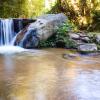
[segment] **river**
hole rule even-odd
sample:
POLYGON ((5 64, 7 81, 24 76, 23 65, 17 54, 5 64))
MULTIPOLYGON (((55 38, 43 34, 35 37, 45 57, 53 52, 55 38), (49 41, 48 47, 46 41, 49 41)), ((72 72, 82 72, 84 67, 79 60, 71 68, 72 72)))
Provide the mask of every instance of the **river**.
POLYGON ((69 57, 66 59, 63 58, 62 54, 67 54, 71 52, 72 53, 71 51, 63 49, 46 49, 42 50, 38 50, 40 51, 34 50, 29 52, 25 52, 14 54, 9 54, 5 55, 1 54, 0 57, 0 100, 100 100, 100 57, 99 55, 95 56, 87 56, 79 55, 76 57, 69 57))

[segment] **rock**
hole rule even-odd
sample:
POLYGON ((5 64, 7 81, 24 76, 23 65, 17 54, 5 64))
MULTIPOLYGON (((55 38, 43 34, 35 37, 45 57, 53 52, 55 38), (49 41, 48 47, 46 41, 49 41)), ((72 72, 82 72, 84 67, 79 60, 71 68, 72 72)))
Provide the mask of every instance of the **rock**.
POLYGON ((17 33, 28 25, 28 24, 36 21, 35 19, 23 19, 19 18, 18 20, 18 18, 14 18, 13 20, 14 24, 13 22, 14 26, 14 31, 17 33))
POLYGON ((84 42, 88 43, 90 41, 89 37, 81 37, 80 39, 84 42))
POLYGON ((87 37, 86 33, 76 33, 81 37, 87 37))
POLYGON ((92 52, 97 51, 97 48, 96 44, 92 43, 86 43, 78 46, 78 51, 83 52, 92 52))
POLYGON ((75 42, 76 46, 78 46, 83 44, 85 43, 81 40, 72 40, 75 42))
POLYGON ((40 40, 45 40, 51 36, 53 33, 54 35, 55 30, 59 27, 58 26, 65 22, 67 18, 64 14, 60 13, 61 14, 49 14, 42 16, 38 17, 36 22, 29 25, 28 30, 36 28, 34 29, 37 29, 37 34, 40 40))
MULTIPOLYGON (((55 33, 56 28, 57 28, 63 23, 67 20, 67 18, 64 14, 60 13, 61 14, 49 14, 42 16, 38 17, 36 21, 33 23, 32 23, 20 32, 18 34, 15 40, 15 44, 14 42, 15 46, 17 43, 17 45, 24 44, 20 46, 27 48, 30 48, 30 45, 29 44, 33 44, 33 47, 33 48, 37 46, 39 41, 48 39, 49 37, 55 33), (36 34, 34 35, 33 36, 30 32, 35 30, 36 34), (35 41, 34 43, 31 42, 34 41, 33 39, 37 40, 35 45, 34 46, 35 41), (23 39, 24 41, 24 43, 22 43, 23 39), (29 41, 27 42, 25 42, 25 41, 29 41), (29 40, 33 40, 32 41, 31 41, 29 40), (28 43, 28 45, 26 44, 28 43)), ((32 48, 32 45, 31 46, 32 48)))
POLYGON ((72 39, 79 40, 80 38, 81 37, 77 34, 73 33, 69 33, 70 38, 72 39))
POLYGON ((39 38, 37 36, 37 30, 35 29, 33 30, 31 30, 27 31, 22 40, 20 41, 19 46, 20 46, 24 48, 32 48, 37 46, 39 42, 39 38))
POLYGON ((99 44, 100 42, 100 34, 97 34, 96 36, 96 40, 99 44))
POLYGON ((86 53, 85 56, 96 56, 100 55, 100 53, 98 52, 92 52, 90 53, 86 53))
POLYGON ((71 54, 63 54, 63 58, 67 59, 70 58, 74 58, 79 57, 79 54, 69 53, 71 54))

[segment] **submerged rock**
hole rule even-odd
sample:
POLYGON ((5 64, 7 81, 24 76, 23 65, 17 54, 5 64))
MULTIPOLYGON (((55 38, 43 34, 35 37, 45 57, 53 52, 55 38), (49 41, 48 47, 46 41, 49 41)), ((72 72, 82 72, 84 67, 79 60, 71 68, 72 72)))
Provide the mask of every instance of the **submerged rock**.
POLYGON ((60 14, 48 14, 37 18, 37 20, 33 23, 32 23, 29 25, 24 29, 17 34, 14 44, 17 45, 19 45, 25 48, 33 48, 37 46, 38 46, 38 42, 41 40, 45 40, 49 38, 50 36, 54 34, 57 27, 66 21, 67 17, 63 14, 62 13, 60 14), (35 31, 35 35, 33 35, 34 32, 32 31, 35 31))
POLYGON ((76 54, 73 53, 70 53, 68 54, 63 54, 63 57, 64 59, 73 58, 79 57, 79 54, 74 53, 76 54))

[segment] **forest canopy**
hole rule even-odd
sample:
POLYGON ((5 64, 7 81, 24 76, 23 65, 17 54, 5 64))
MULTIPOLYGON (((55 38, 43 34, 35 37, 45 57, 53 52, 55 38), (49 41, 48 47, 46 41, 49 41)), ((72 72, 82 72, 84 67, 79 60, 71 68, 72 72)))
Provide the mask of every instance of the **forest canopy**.
POLYGON ((58 13, 62 12, 66 14, 72 22, 79 26, 79 28, 83 29, 86 28, 90 28, 94 29, 99 25, 100 27, 100 0, 0 0, 0 18, 33 18, 37 16, 41 15, 45 13, 58 13))
POLYGON ((16 18, 20 17, 23 18, 27 18, 28 17, 29 18, 40 15, 43 10, 44 6, 44 0, 0 0, 0 17, 3 18, 7 18, 11 17, 16 18))

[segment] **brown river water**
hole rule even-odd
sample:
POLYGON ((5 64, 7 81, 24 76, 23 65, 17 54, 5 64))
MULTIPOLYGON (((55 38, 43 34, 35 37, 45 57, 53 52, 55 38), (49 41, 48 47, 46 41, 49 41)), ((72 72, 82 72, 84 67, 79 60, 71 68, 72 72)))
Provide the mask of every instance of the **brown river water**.
POLYGON ((99 55, 95 56, 85 56, 77 55, 77 57, 69 57, 66 59, 63 58, 62 54, 66 53, 66 54, 70 53, 70 51, 63 49, 47 49, 38 51, 34 50, 29 52, 24 52, 15 54, 1 55, 0 56, 0 100, 100 100, 100 57, 99 55))

